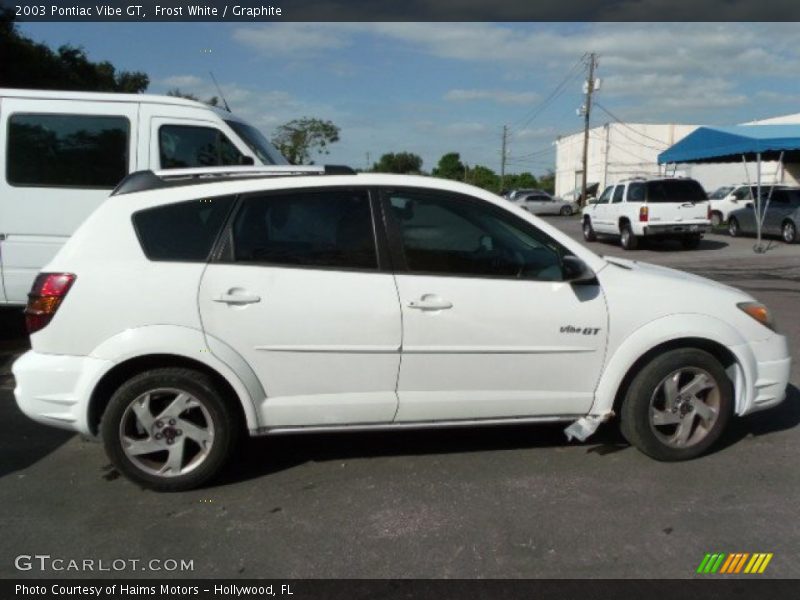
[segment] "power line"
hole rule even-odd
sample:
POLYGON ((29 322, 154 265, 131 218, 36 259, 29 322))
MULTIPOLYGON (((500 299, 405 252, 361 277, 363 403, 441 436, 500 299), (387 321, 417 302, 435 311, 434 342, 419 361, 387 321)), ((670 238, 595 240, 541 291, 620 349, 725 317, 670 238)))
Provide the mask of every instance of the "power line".
POLYGON ((641 136, 657 143, 665 147, 663 148, 669 147, 669 145, 661 140, 648 135, 632 127, 598 102, 594 104, 609 116, 615 121, 635 133, 641 136))

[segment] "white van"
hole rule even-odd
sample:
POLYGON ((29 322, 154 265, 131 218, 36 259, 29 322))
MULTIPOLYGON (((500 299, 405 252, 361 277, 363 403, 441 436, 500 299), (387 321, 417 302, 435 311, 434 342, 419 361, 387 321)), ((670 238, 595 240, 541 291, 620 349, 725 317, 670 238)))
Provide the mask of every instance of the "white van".
POLYGON ((0 305, 24 305, 36 274, 47 264, 77 227, 109 194, 126 174, 143 169, 157 170, 225 165, 286 164, 285 160, 257 129, 226 111, 194 101, 168 96, 6 89, 0 88, 0 282, 0 305))

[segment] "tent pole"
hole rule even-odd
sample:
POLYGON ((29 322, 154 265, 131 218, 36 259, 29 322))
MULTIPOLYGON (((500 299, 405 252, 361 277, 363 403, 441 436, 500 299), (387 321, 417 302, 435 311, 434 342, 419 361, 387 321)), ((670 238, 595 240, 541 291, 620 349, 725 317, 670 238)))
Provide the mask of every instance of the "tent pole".
POLYGON ((756 253, 763 253, 762 238, 762 229, 761 224, 762 224, 761 201, 761 177, 762 173, 761 154, 759 151, 756 155, 757 161, 757 191, 755 207, 756 205, 756 218, 757 236, 756 253))

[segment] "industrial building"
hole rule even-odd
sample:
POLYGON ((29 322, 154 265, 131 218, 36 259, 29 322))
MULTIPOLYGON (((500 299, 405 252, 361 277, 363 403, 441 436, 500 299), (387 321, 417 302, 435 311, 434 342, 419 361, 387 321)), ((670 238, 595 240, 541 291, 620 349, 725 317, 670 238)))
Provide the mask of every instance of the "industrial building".
MULTIPOLYGON (((724 185, 755 181, 756 169, 754 164, 747 164, 747 171, 742 163, 679 165, 676 171, 671 167, 659 166, 656 159, 659 154, 697 129, 698 125, 678 124, 651 124, 612 122, 589 130, 587 180, 589 184, 598 183, 600 189, 624 179, 639 176, 655 176, 666 173, 696 178, 708 192, 724 185)), ((555 141, 556 151, 555 189, 556 195, 563 196, 581 187, 583 172, 583 146, 584 136, 582 132, 560 137, 555 141)), ((800 183, 800 165, 788 165, 782 167, 776 162, 764 162, 762 166, 762 182, 767 183, 800 183)), ((751 122, 747 124, 800 124, 800 113, 751 122)))

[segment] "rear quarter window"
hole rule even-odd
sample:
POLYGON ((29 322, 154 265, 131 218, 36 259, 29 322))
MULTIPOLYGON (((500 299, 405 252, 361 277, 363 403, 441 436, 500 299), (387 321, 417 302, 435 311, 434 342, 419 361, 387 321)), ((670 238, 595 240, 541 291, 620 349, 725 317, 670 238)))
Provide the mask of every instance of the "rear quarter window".
POLYGON ((206 262, 217 237, 233 204, 234 196, 226 197, 194 200, 161 206, 136 212, 132 217, 133 225, 144 253, 150 260, 161 261, 206 262))

